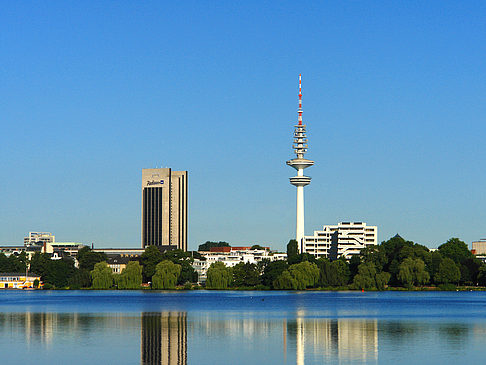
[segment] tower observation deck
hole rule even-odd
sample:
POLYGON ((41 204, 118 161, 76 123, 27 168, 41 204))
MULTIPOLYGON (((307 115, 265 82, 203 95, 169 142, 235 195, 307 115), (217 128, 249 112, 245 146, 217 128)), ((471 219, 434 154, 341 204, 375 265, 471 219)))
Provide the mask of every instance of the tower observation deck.
POLYGON ((314 165, 314 161, 303 158, 308 148, 306 132, 306 126, 302 121, 302 103, 301 80, 301 75, 299 75, 299 98, 298 121, 297 125, 294 126, 294 135, 293 148, 296 155, 294 159, 287 161, 286 164, 297 170, 297 176, 291 177, 289 182, 293 185, 297 187, 296 223, 296 241, 298 242, 299 252, 302 252, 302 248, 304 233, 304 186, 309 185, 312 177, 304 176, 304 169, 314 165))

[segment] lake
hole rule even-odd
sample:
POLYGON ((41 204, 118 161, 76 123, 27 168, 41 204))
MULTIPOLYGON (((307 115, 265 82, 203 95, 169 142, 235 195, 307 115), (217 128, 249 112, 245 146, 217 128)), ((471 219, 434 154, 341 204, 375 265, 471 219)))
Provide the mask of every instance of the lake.
POLYGON ((486 292, 292 292, 270 291, 175 291, 160 292, 142 291, 16 291, 0 291, 0 348, 2 364, 160 364, 175 365, 198 364, 447 364, 482 363, 486 355, 486 292))

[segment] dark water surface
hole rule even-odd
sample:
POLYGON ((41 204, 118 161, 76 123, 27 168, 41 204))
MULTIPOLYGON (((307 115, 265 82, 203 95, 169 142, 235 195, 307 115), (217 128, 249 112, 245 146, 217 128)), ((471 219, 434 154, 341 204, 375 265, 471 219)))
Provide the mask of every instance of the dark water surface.
POLYGON ((483 364, 486 358, 486 292, 273 292, 221 292, 213 291, 161 292, 139 291, 0 291, 0 364, 7 364, 196 364, 428 364, 483 364))

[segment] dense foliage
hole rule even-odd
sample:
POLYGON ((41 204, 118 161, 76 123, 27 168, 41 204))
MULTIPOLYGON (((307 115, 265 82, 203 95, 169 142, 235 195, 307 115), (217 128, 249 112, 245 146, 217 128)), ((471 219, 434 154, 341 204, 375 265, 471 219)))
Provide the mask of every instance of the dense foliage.
POLYGON ((389 287, 402 287, 408 289, 419 288, 427 285, 453 288, 457 285, 486 285, 486 266, 471 253, 465 243, 456 238, 452 238, 433 251, 422 245, 404 239, 397 235, 375 246, 370 246, 362 250, 360 255, 352 256, 349 261, 342 258, 333 261, 323 258, 318 259, 308 254, 299 254, 297 241, 291 239, 287 246, 287 261, 271 261, 265 260, 256 265, 240 263, 231 269, 232 282, 229 282, 221 263, 216 267, 212 266, 211 275, 208 274, 208 287, 222 289, 230 287, 264 287, 269 289, 302 290, 309 288, 336 288, 366 290, 383 290, 389 287))
POLYGON ((138 261, 129 261, 126 267, 122 272, 117 278, 117 287, 120 289, 140 289, 142 282, 142 267, 138 261))
POLYGON ((112 269, 108 266, 106 262, 99 262, 94 265, 94 269, 91 272, 92 281, 92 285, 93 289, 110 289, 113 285, 114 278, 113 276, 112 269))
POLYGON ((181 265, 176 264, 168 260, 164 260, 156 265, 155 273, 152 278, 152 288, 157 289, 175 289, 176 284, 179 276, 181 272, 181 265))
POLYGON ((217 242, 207 241, 203 244, 199 245, 198 250, 199 251, 210 251, 210 248, 215 247, 230 247, 230 244, 226 242, 222 241, 217 242))
POLYGON ((221 262, 212 263, 207 272, 206 288, 211 289, 227 289, 231 284, 233 279, 232 274, 232 269, 226 266, 221 262))

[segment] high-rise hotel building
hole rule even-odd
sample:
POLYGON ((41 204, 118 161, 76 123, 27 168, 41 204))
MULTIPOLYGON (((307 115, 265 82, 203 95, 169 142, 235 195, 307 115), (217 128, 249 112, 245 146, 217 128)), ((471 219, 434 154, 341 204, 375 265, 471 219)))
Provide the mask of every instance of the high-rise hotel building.
POLYGON ((188 175, 187 171, 173 171, 169 168, 158 168, 154 169, 142 169, 142 248, 153 245, 166 249, 179 249, 187 251, 187 181, 188 175))

